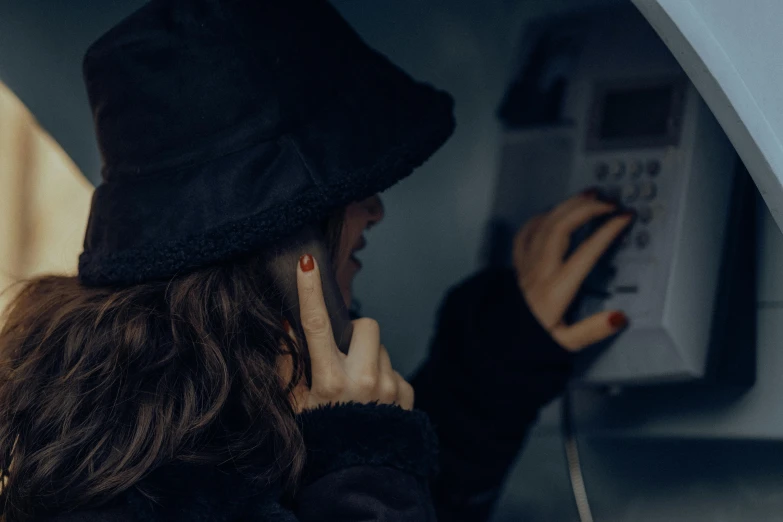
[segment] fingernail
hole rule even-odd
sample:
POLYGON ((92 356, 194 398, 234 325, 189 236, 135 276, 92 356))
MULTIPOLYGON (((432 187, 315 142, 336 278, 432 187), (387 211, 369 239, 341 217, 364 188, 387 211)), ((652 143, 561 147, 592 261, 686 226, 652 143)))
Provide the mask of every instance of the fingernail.
POLYGON ((615 312, 609 316, 609 322, 610 326, 614 329, 621 329, 628 325, 628 319, 626 315, 620 312, 615 312))
POLYGON ((283 327, 286 332, 289 332, 292 328, 289 321, 287 319, 283 319, 283 327))
POLYGON ((314 260, 312 256, 308 254, 304 254, 306 255, 301 256, 299 261, 302 272, 307 272, 312 271, 315 267, 314 260))

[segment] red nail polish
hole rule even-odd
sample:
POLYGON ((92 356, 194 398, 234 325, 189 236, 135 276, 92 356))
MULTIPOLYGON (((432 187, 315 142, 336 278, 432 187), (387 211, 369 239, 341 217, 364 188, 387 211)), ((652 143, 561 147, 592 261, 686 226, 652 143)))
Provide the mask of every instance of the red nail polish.
POLYGON ((291 330, 292 328, 289 321, 287 319, 283 319, 283 329, 287 332, 291 330))
POLYGON ((299 262, 300 262, 300 266, 303 272, 307 272, 312 271, 315 267, 314 260, 312 256, 308 254, 304 254, 306 255, 301 256, 299 262))
POLYGON ((620 312, 614 312, 609 317, 609 322, 610 326, 614 329, 621 329, 628 325, 628 319, 626 315, 620 312))

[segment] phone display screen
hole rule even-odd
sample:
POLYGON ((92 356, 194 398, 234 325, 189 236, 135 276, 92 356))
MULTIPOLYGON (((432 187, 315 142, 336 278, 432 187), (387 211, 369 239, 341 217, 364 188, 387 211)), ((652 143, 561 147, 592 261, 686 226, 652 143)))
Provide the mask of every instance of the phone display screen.
POLYGON ((590 105, 586 141, 586 150, 607 150, 629 148, 644 148, 670 146, 678 144, 681 131, 684 102, 687 83, 681 76, 672 78, 632 78, 597 83, 594 88, 590 105))
POLYGON ((668 133, 674 90, 672 84, 663 86, 639 88, 631 90, 618 90, 606 92, 603 104, 603 112, 599 128, 599 137, 603 140, 610 140, 622 138, 637 138, 648 137, 652 138, 664 136, 668 133))

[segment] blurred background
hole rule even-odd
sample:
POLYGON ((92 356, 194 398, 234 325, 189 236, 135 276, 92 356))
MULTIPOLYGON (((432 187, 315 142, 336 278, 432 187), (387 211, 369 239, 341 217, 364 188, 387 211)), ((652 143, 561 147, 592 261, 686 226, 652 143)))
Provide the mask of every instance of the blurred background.
MULTIPOLYGON (((394 363, 402 373, 411 373, 425 356, 439 303, 447 290, 479 268, 496 184, 501 134, 496 113, 511 76, 515 73, 520 27, 541 14, 565 13, 625 0, 361 0, 334 0, 336 6, 367 41, 413 75, 453 93, 459 129, 443 149, 414 175, 385 193, 386 221, 370 232, 356 291, 364 314, 379 320, 394 363)), ((758 228, 746 232, 758 235, 758 375, 754 388, 738 400, 714 410, 638 422, 634 429, 583 430, 581 440, 586 485, 597 521, 783 521, 783 356, 778 345, 783 336, 783 236, 760 198, 758 228)), ((75 272, 93 184, 99 180, 100 165, 80 69, 81 58, 88 45, 120 18, 142 5, 141 0, 0 0, 0 286, 5 288, 21 278, 44 272, 75 272)), ((577 520, 568 480, 555 405, 544 413, 511 475, 494 520, 566 522, 577 520)))
POLYGON ((0 310, 8 302, 14 291, 13 283, 39 273, 74 273, 88 214, 90 199, 93 187, 55 140, 41 128, 22 102, 4 85, 0 83, 0 290, 0 310))

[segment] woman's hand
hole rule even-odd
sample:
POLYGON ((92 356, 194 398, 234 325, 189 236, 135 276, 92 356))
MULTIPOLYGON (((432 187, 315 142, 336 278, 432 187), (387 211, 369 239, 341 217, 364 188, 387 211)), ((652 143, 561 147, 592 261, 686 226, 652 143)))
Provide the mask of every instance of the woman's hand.
POLYGON ((323 405, 349 402, 395 404, 410 411, 413 407, 414 399, 414 389, 392 367, 388 352, 381 343, 379 325, 375 320, 365 318, 353 321, 353 332, 348 355, 342 354, 335 341, 323 295, 319 268, 313 256, 303 256, 297 268, 297 279, 301 319, 310 356, 312 376, 312 385, 309 389, 303 381, 294 390, 295 407, 299 411, 314 408, 323 405))
POLYGON ((616 210, 615 205, 597 200, 592 192, 588 191, 567 200, 548 212, 532 218, 518 231, 514 244, 513 261, 519 285, 532 312, 541 324, 559 344, 569 351, 576 351, 615 334, 627 324, 627 317, 621 311, 607 311, 601 312, 572 325, 564 324, 563 317, 585 279, 601 256, 632 220, 632 215, 628 213, 611 219, 580 245, 568 258, 564 260, 573 232, 593 219, 616 210))

